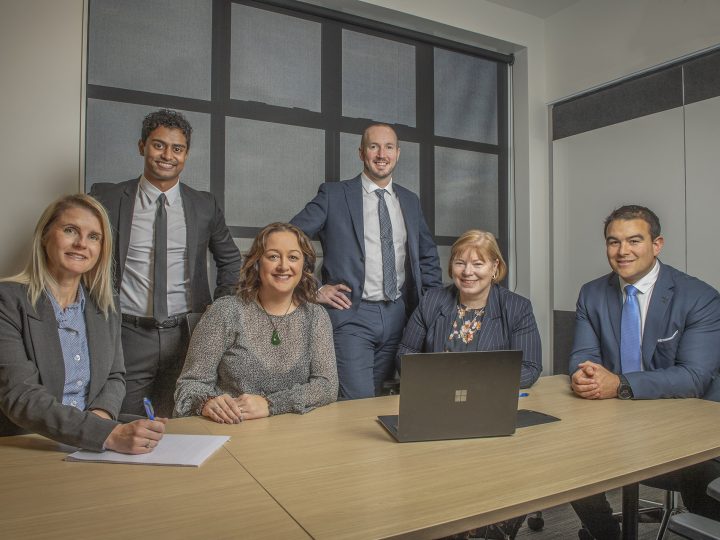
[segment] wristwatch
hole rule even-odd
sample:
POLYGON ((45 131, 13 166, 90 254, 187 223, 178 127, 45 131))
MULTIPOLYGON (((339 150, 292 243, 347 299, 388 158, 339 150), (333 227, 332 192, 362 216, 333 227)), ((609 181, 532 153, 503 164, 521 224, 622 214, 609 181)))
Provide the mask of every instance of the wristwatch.
POLYGON ((623 375, 619 375, 620 381, 617 390, 617 397, 622 400, 628 400, 634 397, 632 389, 627 380, 623 375))

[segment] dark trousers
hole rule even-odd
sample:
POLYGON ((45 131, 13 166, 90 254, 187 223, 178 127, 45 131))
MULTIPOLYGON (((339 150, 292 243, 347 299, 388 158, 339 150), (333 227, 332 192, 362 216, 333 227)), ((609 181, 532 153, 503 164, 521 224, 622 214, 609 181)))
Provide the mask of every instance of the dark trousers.
POLYGON ((122 323, 122 342, 126 372, 126 395, 121 408, 122 413, 145 415, 142 398, 147 397, 151 399, 157 416, 164 417, 171 417, 174 406, 174 393, 177 380, 184 364, 189 341, 189 330, 185 320, 174 328, 161 329, 140 327, 126 322, 122 323))
MULTIPOLYGON (((706 494, 707 485, 716 478, 720 477, 720 463, 714 460, 711 460, 641 482, 654 487, 673 490, 681 493, 685 506, 692 512, 716 520, 720 520, 720 503, 706 494)), ((571 503, 579 518, 594 537, 599 540, 615 540, 621 537, 620 525, 612 516, 613 511, 604 493, 600 494, 577 500, 571 503)))
POLYGON ((395 359, 406 321, 404 300, 400 298, 394 302, 361 302, 352 318, 334 330, 334 337, 339 383, 340 399, 355 399, 373 397, 380 394, 383 382, 393 377, 395 370, 395 359))

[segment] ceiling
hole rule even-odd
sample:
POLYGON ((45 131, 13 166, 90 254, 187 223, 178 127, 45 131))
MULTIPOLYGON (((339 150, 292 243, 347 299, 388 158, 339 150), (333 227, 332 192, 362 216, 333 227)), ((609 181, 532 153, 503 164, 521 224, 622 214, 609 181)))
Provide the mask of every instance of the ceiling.
POLYGON ((553 15, 559 11, 580 1, 581 0, 487 0, 490 2, 532 15, 544 19, 553 15))

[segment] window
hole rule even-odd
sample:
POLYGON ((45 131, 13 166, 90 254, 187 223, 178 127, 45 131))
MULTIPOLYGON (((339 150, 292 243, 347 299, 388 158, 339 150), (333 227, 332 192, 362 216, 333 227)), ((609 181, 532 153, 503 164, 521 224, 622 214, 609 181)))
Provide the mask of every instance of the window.
POLYGON ((192 147, 182 179, 188 185, 213 192, 225 211, 230 230, 237 240, 253 238, 261 227, 274 220, 287 221, 314 196, 321 182, 353 178, 362 170, 357 150, 362 130, 371 120, 393 124, 400 138, 401 158, 393 180, 419 194, 427 222, 445 260, 454 239, 468 228, 482 228, 497 234, 503 252, 507 254, 507 65, 513 58, 289 0, 157 0, 151 3, 141 0, 91 0, 89 14, 86 165, 86 189, 97 181, 119 182, 140 175, 142 165, 136 146, 143 115, 163 106, 183 111, 194 127, 192 147))

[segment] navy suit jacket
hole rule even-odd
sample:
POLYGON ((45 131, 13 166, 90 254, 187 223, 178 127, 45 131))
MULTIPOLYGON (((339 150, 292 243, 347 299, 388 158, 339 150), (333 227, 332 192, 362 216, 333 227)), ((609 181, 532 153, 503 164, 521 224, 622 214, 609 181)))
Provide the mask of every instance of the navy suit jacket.
MULTIPOLYGON (((353 308, 345 310, 328 309, 334 328, 343 323, 354 314, 361 300, 365 277, 365 256, 362 189, 361 177, 359 175, 353 179, 340 182, 326 182, 321 185, 315 198, 290 221, 309 236, 319 238, 323 249, 322 284, 344 283, 353 290, 350 295, 353 308)), ((407 232, 406 256, 406 281, 403 288, 403 294, 408 314, 414 309, 423 293, 430 288, 442 286, 441 272, 436 246, 425 222, 417 195, 393 182, 393 187, 398 197, 407 232)))
MULTIPOLYGON (((681 397, 704 397, 720 367, 720 296, 715 289, 701 281, 662 263, 648 308, 642 339, 642 361, 644 371, 624 374, 630 384, 635 398, 646 399, 681 397)), ((601 364, 614 373, 621 374, 620 349, 620 325, 623 299, 618 277, 614 272, 583 285, 577 301, 575 335, 569 366, 570 374, 574 373, 582 361, 589 360, 601 364)))
MULTIPOLYGON (((532 385, 538 378, 542 370, 542 354, 540 337, 530 301, 498 285, 492 285, 480 331, 474 344, 477 351, 501 350, 523 350, 520 387, 526 388, 532 385)), ((398 358, 404 354, 424 352, 443 352, 457 314, 458 291, 454 284, 450 286, 431 290, 422 299, 407 324, 398 353, 398 358)))
MULTIPOLYGON (((211 250, 217 269, 217 285, 213 298, 233 294, 238 283, 241 264, 241 256, 226 225, 223 213, 212 194, 194 189, 180 182, 180 191, 185 216, 187 235, 187 249, 191 310, 196 313, 202 313, 211 301, 207 270, 207 250, 211 250)), ((101 202, 107 210, 114 233, 115 290, 119 291, 129 246, 134 207, 139 182, 138 178, 116 184, 108 183, 97 183, 93 185, 90 194, 101 202)))
POLYGON ((0 436, 21 434, 27 431, 34 432, 63 443, 96 451, 102 450, 104 442, 117 423, 100 417, 88 411, 93 408, 103 409, 116 419, 125 393, 124 366, 120 335, 120 319, 118 313, 111 312, 107 320, 87 292, 84 312, 90 361, 90 379, 85 412, 62 403, 65 380, 65 368, 56 317, 51 302, 42 294, 34 308, 29 302, 27 285, 11 282, 0 283, 0 436))

